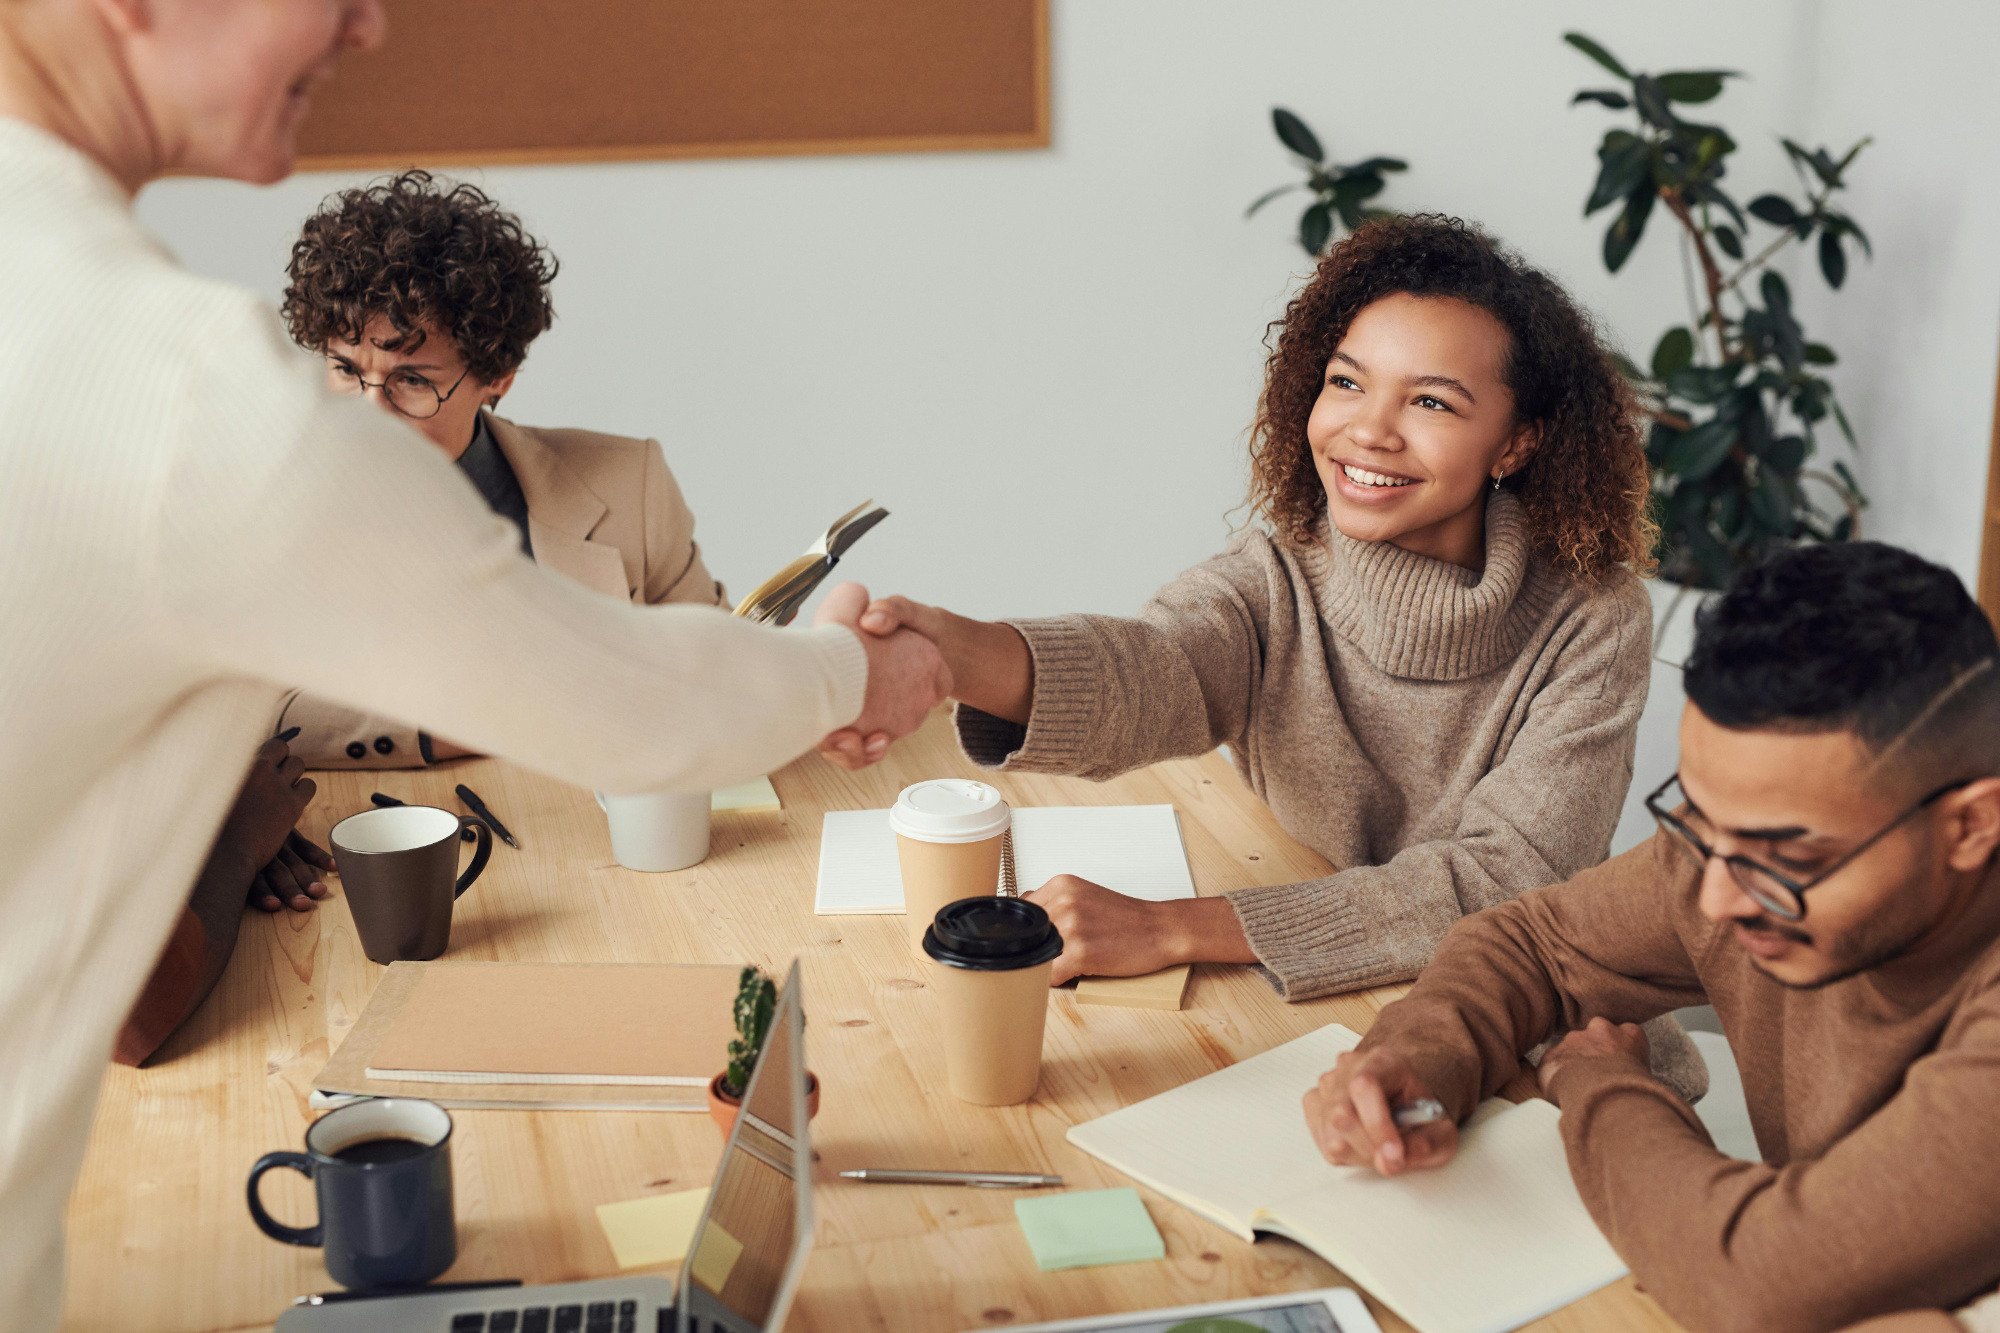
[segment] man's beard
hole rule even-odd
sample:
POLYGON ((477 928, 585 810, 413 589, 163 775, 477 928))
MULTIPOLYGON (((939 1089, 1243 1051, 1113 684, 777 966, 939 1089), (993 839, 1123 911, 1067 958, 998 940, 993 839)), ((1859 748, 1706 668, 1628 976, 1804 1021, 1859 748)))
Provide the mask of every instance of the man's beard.
MULTIPOLYGON (((1847 936, 1828 948, 1825 955, 1834 968, 1827 975, 1801 980, 1793 980, 1776 975, 1761 961, 1752 956, 1751 963, 1772 981, 1789 990, 1804 992, 1816 991, 1888 963, 1909 949, 1930 927, 1921 924, 1901 931, 1887 924, 1872 929, 1873 923, 1863 923, 1847 936)), ((1812 947, 1817 941, 1809 932, 1760 917, 1756 923, 1737 922, 1738 926, 1756 933, 1776 934, 1812 947)))

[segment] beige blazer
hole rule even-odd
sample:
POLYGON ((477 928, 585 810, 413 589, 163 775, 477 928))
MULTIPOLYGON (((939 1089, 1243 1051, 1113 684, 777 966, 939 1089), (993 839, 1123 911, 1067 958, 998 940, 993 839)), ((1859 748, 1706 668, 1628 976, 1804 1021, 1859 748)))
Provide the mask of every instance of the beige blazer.
MULTIPOLYGON (((705 567, 694 539, 694 518, 656 442, 578 430, 524 427, 488 413, 486 425, 515 474, 526 501, 530 541, 535 561, 588 587, 643 605, 672 602, 726 605, 723 589, 705 567)), ((293 694, 284 705, 276 728, 302 728, 290 748, 311 768, 385 768, 421 766, 425 761, 418 727, 302 694, 293 694)))

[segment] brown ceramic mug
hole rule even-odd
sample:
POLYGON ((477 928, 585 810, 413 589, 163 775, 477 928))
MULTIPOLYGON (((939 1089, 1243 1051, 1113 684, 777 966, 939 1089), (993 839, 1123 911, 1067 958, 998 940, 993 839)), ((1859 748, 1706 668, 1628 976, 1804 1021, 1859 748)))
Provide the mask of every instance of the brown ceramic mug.
POLYGON ((448 948, 453 905, 485 868, 491 853, 491 832, 482 822, 430 806, 400 805, 365 810, 336 823, 330 835, 345 897, 367 957, 376 963, 431 960, 448 948), (476 839, 474 855, 462 875, 457 871, 461 828, 472 828, 476 839))

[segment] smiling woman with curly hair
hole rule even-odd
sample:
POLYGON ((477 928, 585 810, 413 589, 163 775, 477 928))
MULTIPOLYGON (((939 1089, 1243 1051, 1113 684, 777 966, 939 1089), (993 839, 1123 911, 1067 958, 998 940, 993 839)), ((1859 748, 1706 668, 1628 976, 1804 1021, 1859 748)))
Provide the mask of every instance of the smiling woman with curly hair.
MULTIPOLYGON (((910 624, 938 641, 957 682, 959 736, 982 765, 1100 777, 1222 745, 1286 830, 1338 869, 1303 882, 1177 902, 1145 902, 1069 875, 1035 890, 1066 941, 1054 977, 1139 974, 1193 961, 1255 963, 1291 999, 1411 979, 1459 917, 1578 872, 1604 858, 1623 802, 1649 676, 1650 606, 1636 575, 1651 564, 1646 469, 1630 396, 1589 319, 1556 284, 1463 222, 1429 215, 1373 222, 1334 248, 1279 321, 1251 443, 1252 505, 1265 522, 1169 585, 1134 619, 1081 615, 985 624, 894 597, 872 607, 864 628, 910 624)), ((1698 1057, 1683 1035, 1662 1026, 1652 1042, 1660 1067, 1689 1094, 1704 1086, 1698 1057)))

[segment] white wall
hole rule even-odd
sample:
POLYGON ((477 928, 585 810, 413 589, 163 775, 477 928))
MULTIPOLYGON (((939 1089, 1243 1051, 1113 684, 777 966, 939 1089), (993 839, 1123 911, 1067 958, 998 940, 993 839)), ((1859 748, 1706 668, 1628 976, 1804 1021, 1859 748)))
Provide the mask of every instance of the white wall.
MULTIPOLYGON (((1866 529, 1974 573, 2000 321, 2000 249, 1987 238, 2000 214, 2000 110, 1987 57, 2000 46, 2000 5, 1914 0, 1894 12, 1863 0, 1659 4, 1453 0, 1420 7, 1305 0, 1225 6, 1154 0, 1055 0, 1054 148, 1043 152, 509 168, 467 172, 523 217, 561 256, 556 328, 538 343, 506 410, 521 420, 660 436, 696 507, 711 563, 739 589, 797 550, 824 519, 871 494, 896 512, 850 558, 853 576, 978 614, 1131 609, 1176 571, 1220 546, 1243 487, 1242 448, 1262 365, 1261 335, 1304 266, 1285 205, 1243 221, 1243 206, 1292 170, 1267 128, 1272 103, 1288 104, 1315 125, 1340 159, 1392 153, 1413 163, 1382 202, 1476 218, 1564 280, 1638 356, 1683 309, 1679 266, 1664 223, 1615 280, 1596 257, 1604 219, 1579 216, 1609 113, 1567 101, 1599 76, 1559 35, 1580 26, 1639 68, 1731 66, 1751 73, 1712 108, 1744 144, 1732 179, 1740 198, 1791 184, 1776 135, 1837 145, 1872 131, 1850 201, 1878 253, 1830 300, 1813 270, 1793 270, 1808 326, 1845 355, 1836 377, 1866 444, 1857 469, 1875 501, 1866 529)), ((190 265, 277 292, 291 235, 320 196, 357 178, 313 175, 270 190, 173 181, 149 189, 140 210, 190 265)), ((1671 698, 1667 728, 1649 723, 1639 780, 1672 767, 1671 698)))

